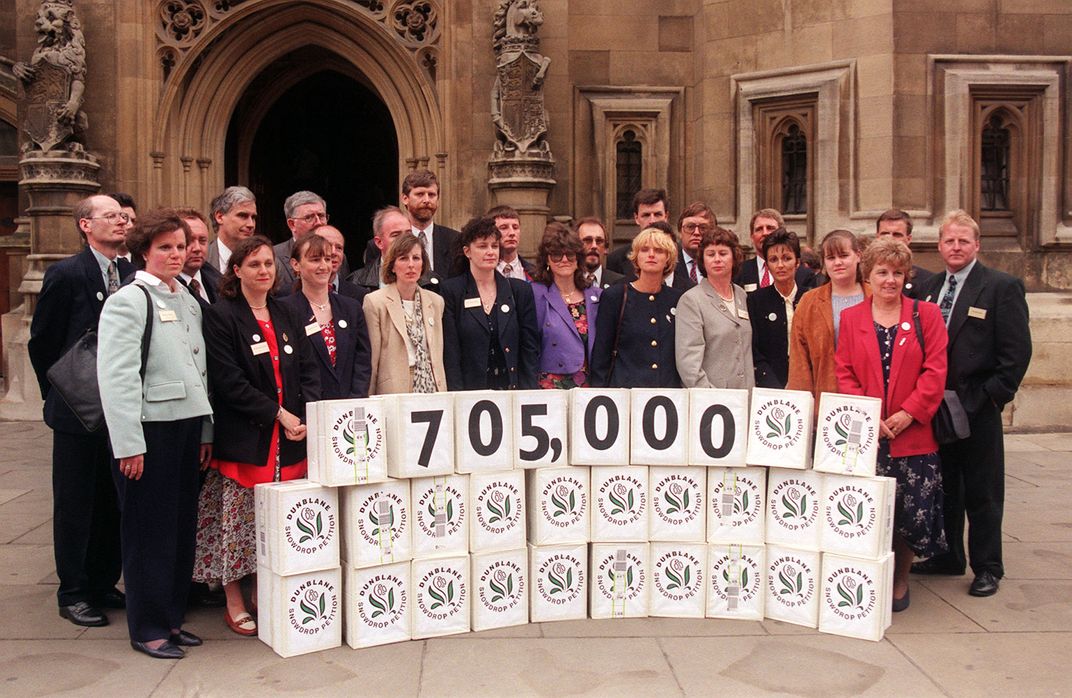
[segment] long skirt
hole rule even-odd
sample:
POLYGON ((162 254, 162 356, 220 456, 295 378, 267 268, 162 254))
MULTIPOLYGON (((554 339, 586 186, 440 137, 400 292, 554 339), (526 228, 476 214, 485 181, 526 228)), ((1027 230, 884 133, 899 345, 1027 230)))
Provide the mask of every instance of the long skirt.
POLYGON ((892 458, 889 454, 889 442, 884 439, 879 442, 877 475, 896 478, 895 531, 919 557, 927 558, 948 550, 945 534, 943 510, 943 493, 940 460, 937 452, 915 456, 892 458))
POLYGON ((220 582, 224 584, 242 579, 256 571, 256 542, 254 490, 241 485, 214 469, 209 471, 202 488, 199 502, 196 556, 193 579, 199 582, 220 582))

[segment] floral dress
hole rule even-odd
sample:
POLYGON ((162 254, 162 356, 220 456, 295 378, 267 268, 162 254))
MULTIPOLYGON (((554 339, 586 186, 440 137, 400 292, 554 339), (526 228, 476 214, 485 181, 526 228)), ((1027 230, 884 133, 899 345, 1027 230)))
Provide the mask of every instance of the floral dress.
MULTIPOLYGON (((943 494, 939 455, 937 451, 922 455, 894 458, 889 455, 889 439, 880 439, 877 466, 877 475, 896 478, 895 533, 903 539, 918 557, 929 558, 947 550, 943 512, 943 494)), ((883 371, 884 384, 887 392, 891 368, 893 349, 898 329, 897 325, 887 328, 875 323, 883 371)))
POLYGON ((585 349, 585 361, 580 370, 572 374, 561 374, 545 372, 540 372, 538 376, 538 387, 542 389, 570 389, 576 387, 588 387, 588 362, 587 351, 589 327, 584 299, 580 301, 566 304, 580 337, 581 342, 585 349))

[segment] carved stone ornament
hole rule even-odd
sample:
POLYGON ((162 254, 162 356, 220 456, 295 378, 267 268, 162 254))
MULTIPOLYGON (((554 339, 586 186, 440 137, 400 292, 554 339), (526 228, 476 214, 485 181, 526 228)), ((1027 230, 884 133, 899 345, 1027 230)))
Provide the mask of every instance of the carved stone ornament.
POLYGON ((200 34, 206 25, 207 19, 207 12, 201 0, 166 0, 159 5, 161 29, 171 40, 178 44, 185 44, 194 41, 200 34))
POLYGON ((86 71, 85 43, 80 23, 69 0, 46 0, 40 5, 35 21, 38 45, 29 63, 15 63, 12 70, 24 85, 25 103, 23 130, 28 140, 23 146, 23 152, 56 150, 61 149, 78 152, 84 149, 84 136, 88 121, 81 108, 84 95, 86 71))
POLYGON ((545 137, 548 129, 548 115, 544 105, 542 86, 550 64, 550 59, 538 53, 539 41, 536 33, 543 22, 543 15, 536 0, 502 0, 494 17, 494 45, 496 53, 496 79, 492 93, 492 121, 496 128, 495 158, 515 158, 523 156, 550 160, 550 149, 545 137))

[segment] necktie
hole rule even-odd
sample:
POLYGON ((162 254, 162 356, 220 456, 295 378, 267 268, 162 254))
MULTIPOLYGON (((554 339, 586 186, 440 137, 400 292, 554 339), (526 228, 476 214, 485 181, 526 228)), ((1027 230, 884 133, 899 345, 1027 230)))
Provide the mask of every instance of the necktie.
POLYGON ((947 290, 940 302, 940 311, 943 317, 944 322, 948 325, 950 316, 953 306, 957 284, 957 280, 955 276, 950 275, 947 290))
POLYGON ((191 278, 189 284, 190 290, 195 297, 199 298, 203 298, 201 292, 201 285, 196 278, 191 278))
MULTIPOLYGON (((419 230, 417 233, 418 240, 419 240, 423 248, 427 251, 427 247, 428 239, 427 235, 424 230, 419 230)), ((434 269, 434 264, 429 256, 429 261, 434 269)), ((425 269, 425 275, 430 270, 425 269)))
POLYGON ((690 260, 690 278, 693 284, 699 283, 698 282, 696 264, 696 260, 690 260))
POLYGON ((502 272, 504 276, 509 277, 512 275, 513 267, 510 263, 504 265, 502 272))
POLYGON ((769 269, 765 264, 764 269, 762 279, 761 277, 760 287, 763 288, 770 286, 771 280, 769 269))
POLYGON ((108 296, 118 291, 120 285, 118 271, 117 262, 113 260, 109 263, 108 270, 108 296))
POLYGON ((586 275, 586 287, 592 287, 595 283, 595 276, 594 272, 588 272, 586 275))

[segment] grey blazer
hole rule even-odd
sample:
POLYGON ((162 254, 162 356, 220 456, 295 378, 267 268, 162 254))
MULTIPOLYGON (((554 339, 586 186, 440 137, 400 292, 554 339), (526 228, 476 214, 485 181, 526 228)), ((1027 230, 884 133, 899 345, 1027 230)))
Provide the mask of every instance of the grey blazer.
POLYGON ((220 258, 220 253, 218 239, 214 239, 208 246, 206 254, 206 263, 210 265, 222 274, 225 270, 221 269, 220 258))
POLYGON ((747 310, 747 295, 741 287, 733 285, 734 301, 737 312, 732 316, 710 283, 704 278, 699 284, 685 292, 677 304, 675 343, 676 364, 683 386, 689 388, 745 389, 754 387, 755 380, 752 353, 752 332, 747 310))
POLYGON ((175 293, 149 275, 139 272, 134 283, 126 285, 108 298, 102 310, 98 332, 98 380, 105 417, 115 458, 123 458, 144 454, 146 449, 142 423, 174 421, 203 416, 202 443, 212 443, 211 406, 209 402, 205 346, 202 334, 201 306, 184 286, 178 283, 175 293), (147 309, 145 296, 138 284, 148 288, 153 304, 153 323, 144 381, 139 376, 141 365, 141 345, 147 309))

